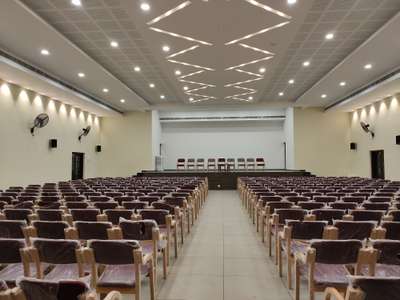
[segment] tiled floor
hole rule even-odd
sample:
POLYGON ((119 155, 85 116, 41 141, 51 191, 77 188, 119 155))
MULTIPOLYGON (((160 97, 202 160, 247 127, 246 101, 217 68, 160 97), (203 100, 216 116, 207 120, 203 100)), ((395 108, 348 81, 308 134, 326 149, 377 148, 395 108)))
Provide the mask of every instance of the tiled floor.
MULTIPOLYGON (((190 236, 186 238, 183 247, 179 249, 179 256, 177 260, 171 257, 171 265, 167 279, 163 280, 160 271, 158 275, 157 292, 157 300, 293 300, 293 293, 287 289, 285 277, 279 278, 276 267, 266 253, 266 249, 241 205, 236 191, 210 191, 207 201, 201 212, 200 217, 193 228, 190 236)), ((150 300, 148 281, 144 280, 142 287, 142 299, 150 300)), ((303 281, 301 291, 301 300, 307 300, 307 284, 303 281)), ((122 299, 127 300, 135 299, 133 295, 127 296, 122 299)), ((315 299, 322 300, 323 296, 320 292, 315 299)), ((284 276, 286 276, 284 267, 284 276)))
POLYGON ((240 204, 237 192, 233 191, 211 191, 206 204, 201 213, 200 219, 194 228, 190 238, 186 240, 180 256, 171 268, 170 273, 166 281, 160 285, 157 300, 256 300, 260 299, 283 300, 290 300, 291 296, 281 280, 277 275, 276 269, 266 254, 265 246, 261 243, 240 204))

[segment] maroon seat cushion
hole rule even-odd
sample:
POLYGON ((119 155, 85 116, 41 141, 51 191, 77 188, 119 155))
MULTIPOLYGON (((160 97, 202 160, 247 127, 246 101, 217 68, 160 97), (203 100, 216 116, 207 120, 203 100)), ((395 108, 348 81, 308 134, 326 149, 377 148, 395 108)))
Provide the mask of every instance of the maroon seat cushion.
POLYGON ((97 286, 100 287, 130 288, 134 288, 136 283, 134 265, 130 264, 126 265, 108 265, 106 266, 97 283, 97 286))

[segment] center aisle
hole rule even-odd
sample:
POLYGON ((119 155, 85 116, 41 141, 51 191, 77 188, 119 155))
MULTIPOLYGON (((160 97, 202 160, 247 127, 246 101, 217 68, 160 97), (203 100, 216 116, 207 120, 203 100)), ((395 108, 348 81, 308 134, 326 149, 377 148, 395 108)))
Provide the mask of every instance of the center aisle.
POLYGON ((170 273, 165 283, 159 289, 157 300, 256 300, 260 299, 283 300, 290 300, 291 298, 288 291, 278 276, 276 268, 266 254, 265 246, 261 242, 240 204, 239 197, 236 191, 210 191, 208 198, 190 238, 186 240, 181 255, 171 268, 170 273))

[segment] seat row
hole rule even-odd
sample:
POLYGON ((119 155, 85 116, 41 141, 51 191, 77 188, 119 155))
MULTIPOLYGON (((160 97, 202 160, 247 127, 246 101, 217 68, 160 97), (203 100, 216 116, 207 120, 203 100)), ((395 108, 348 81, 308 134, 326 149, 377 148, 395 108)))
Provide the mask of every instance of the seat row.
POLYGON ((185 169, 195 169, 206 170, 204 169, 213 170, 220 170, 243 169, 248 169, 265 168, 266 164, 264 158, 260 157, 258 158, 237 158, 239 159, 231 158, 220 158, 216 159, 214 158, 208 158, 206 163, 204 158, 196 158, 198 159, 190 158, 187 159, 183 158, 178 158, 176 166, 178 170, 185 169))
MULTIPOLYGON (((60 209, 44 209, 39 207, 36 200, 31 209, 11 208, 5 206, 0 215, 0 244, 1 249, 7 249, 7 243, 14 244, 14 251, 0 251, 0 264, 4 267, 0 271, 0 280, 6 281, 9 287, 13 288, 21 277, 35 277, 39 280, 57 282, 80 279, 83 283, 89 285, 101 295, 114 290, 135 295, 135 299, 140 299, 141 280, 149 280, 151 300, 154 298, 157 274, 157 262, 161 257, 163 279, 167 276, 167 268, 170 263, 170 248, 174 248, 175 258, 178 254, 178 247, 183 244, 185 236, 189 234, 207 195, 208 188, 206 179, 198 178, 194 187, 179 197, 165 196, 160 201, 160 197, 154 197, 153 201, 139 201, 139 196, 129 201, 115 201, 118 196, 101 202, 92 202, 93 198, 89 197, 74 201, 66 196, 55 202, 60 204, 60 209), (8 253, 21 253, 19 260, 8 261, 8 253), (76 208, 68 207, 72 203, 86 204, 86 208, 76 208), (94 205, 117 204, 117 207, 98 207, 94 205), (19 250, 15 251, 16 243, 19 250)), ((158 183, 164 185, 167 181, 156 179, 146 179, 148 184, 158 183)), ((96 178, 96 185, 101 185, 114 179, 102 179, 96 178)), ((131 184, 131 179, 117 179, 120 187, 126 180, 131 184)), ((186 184, 193 183, 193 179, 187 179, 186 184)), ((89 184, 85 181, 78 184, 89 184)), ((58 184, 55 189, 60 190, 58 184)))
MULTIPOLYGON (((400 261, 396 253, 400 253, 400 213, 397 209, 396 196, 400 187, 398 183, 369 180, 358 178, 320 178, 239 178, 238 183, 238 190, 243 205, 257 231, 261 233, 261 238, 266 244, 267 252, 274 260, 278 267, 278 275, 283 276, 283 263, 286 258, 287 281, 289 289, 295 288, 295 300, 300 299, 300 290, 302 278, 307 281, 309 299, 315 299, 315 292, 326 291, 327 297, 342 297, 340 293, 346 293, 348 298, 365 295, 366 291, 360 288, 357 284, 373 283, 380 280, 394 282, 400 278, 400 261), (340 184, 342 189, 357 185, 362 189, 370 189, 378 192, 384 189, 393 189, 393 194, 385 198, 380 196, 362 197, 358 201, 350 202, 351 196, 340 197, 315 195, 314 197, 294 196, 260 195, 270 192, 277 186, 288 189, 301 189, 303 184, 312 185, 324 185, 324 189, 333 189, 340 184), (371 210, 367 205, 382 205, 383 210, 371 210)), ((388 291, 382 291, 383 296, 388 291)))

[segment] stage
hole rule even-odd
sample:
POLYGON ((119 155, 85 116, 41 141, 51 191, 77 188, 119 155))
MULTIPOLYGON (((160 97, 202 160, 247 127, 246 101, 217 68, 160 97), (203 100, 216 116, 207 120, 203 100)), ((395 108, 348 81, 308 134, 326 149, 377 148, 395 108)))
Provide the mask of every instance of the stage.
POLYGON ((165 177, 188 176, 208 177, 209 189, 214 190, 236 190, 237 178, 240 177, 250 176, 257 177, 262 177, 305 176, 312 176, 312 174, 304 170, 269 169, 243 170, 234 169, 230 171, 204 170, 174 170, 154 171, 146 170, 137 174, 138 176, 151 177, 165 177))

